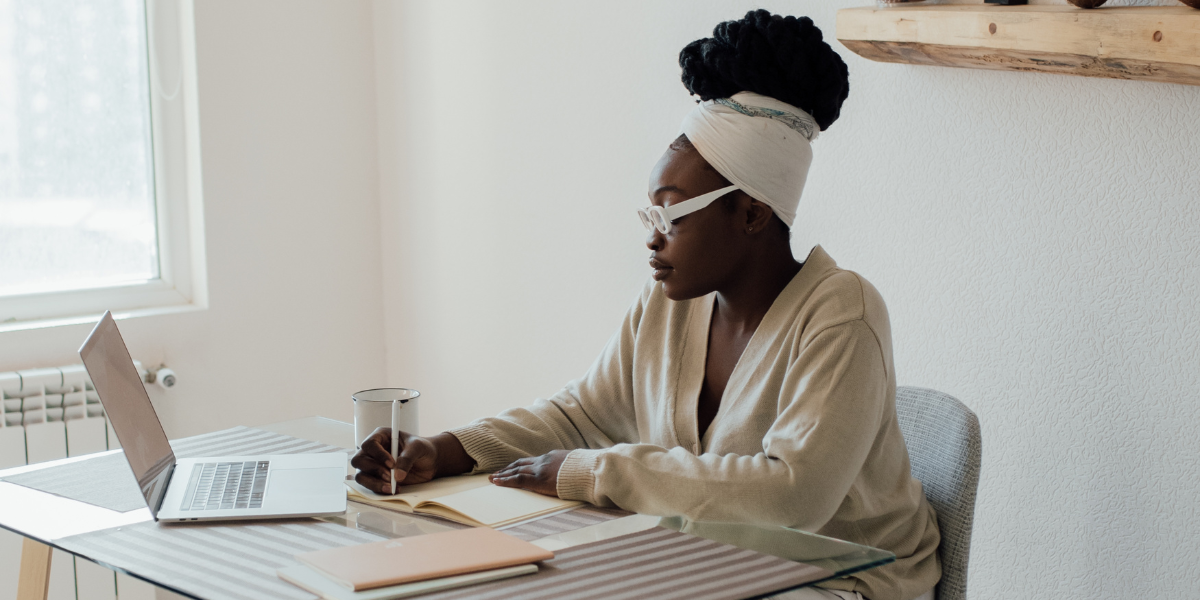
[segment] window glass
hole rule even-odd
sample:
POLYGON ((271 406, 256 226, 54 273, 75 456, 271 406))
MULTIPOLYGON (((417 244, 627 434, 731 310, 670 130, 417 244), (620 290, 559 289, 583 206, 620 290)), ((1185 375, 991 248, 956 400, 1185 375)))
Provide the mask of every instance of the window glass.
POLYGON ((159 259, 156 225, 145 9, 142 0, 0 0, 0 296, 101 287, 158 279, 159 259))

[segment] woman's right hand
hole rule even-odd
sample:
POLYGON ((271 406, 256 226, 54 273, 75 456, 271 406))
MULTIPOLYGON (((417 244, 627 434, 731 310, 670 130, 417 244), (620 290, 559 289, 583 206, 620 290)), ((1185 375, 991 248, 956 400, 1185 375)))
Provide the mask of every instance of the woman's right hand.
POLYGON ((392 494, 391 471, 395 469, 396 482, 400 485, 409 485, 423 483, 431 480, 438 475, 438 447, 429 439, 399 431, 398 457, 393 458, 390 453, 391 443, 391 429, 387 427, 379 427, 362 444, 360 449, 351 460, 351 465, 358 470, 354 480, 361 485, 379 494, 392 494))

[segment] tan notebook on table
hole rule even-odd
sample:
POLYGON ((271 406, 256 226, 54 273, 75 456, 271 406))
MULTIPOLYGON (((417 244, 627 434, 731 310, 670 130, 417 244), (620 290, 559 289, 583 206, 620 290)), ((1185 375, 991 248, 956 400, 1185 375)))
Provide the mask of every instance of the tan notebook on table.
POLYGON ((325 600, 392 600, 474 585, 538 572, 538 564, 532 564, 501 568, 447 577, 437 578, 380 587, 359 591, 352 590, 333 581, 314 569, 303 564, 296 564, 276 570, 278 577, 325 600))
POLYGON ((297 554, 295 558, 342 586, 355 591, 529 564, 553 558, 554 553, 490 528, 472 528, 297 554))
POLYGON ((432 515, 472 526, 498 528, 573 508, 582 504, 581 502, 564 500, 518 489, 497 486, 490 483, 487 474, 441 478, 422 484, 402 486, 399 493, 393 496, 377 494, 352 481, 347 482, 350 500, 391 509, 432 515))

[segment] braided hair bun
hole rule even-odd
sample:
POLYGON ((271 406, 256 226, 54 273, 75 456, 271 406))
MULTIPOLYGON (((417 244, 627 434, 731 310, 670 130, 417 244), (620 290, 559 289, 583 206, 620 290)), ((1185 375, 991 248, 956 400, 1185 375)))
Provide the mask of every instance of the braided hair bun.
POLYGON ((680 52, 679 61, 682 71, 682 80, 689 92, 703 100, 725 98, 744 90, 771 97, 809 112, 823 131, 839 117, 841 105, 848 95, 848 70, 841 58, 823 39, 821 32, 808 17, 782 17, 761 9, 748 12, 742 20, 722 22, 714 28, 713 37, 700 39, 689 44, 680 52))

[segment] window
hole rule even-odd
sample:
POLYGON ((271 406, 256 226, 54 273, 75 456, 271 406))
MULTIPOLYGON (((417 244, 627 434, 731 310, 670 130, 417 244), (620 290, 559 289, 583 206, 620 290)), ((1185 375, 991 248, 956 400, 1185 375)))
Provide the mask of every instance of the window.
POLYGON ((193 34, 191 3, 172 0, 0 0, 0 329, 89 320, 104 310, 137 313, 203 307, 205 301, 193 34))

